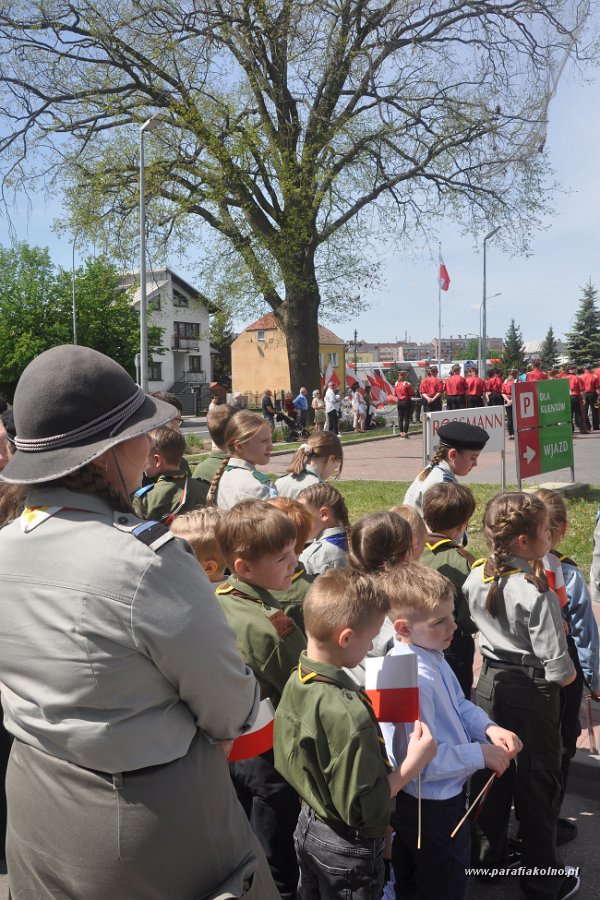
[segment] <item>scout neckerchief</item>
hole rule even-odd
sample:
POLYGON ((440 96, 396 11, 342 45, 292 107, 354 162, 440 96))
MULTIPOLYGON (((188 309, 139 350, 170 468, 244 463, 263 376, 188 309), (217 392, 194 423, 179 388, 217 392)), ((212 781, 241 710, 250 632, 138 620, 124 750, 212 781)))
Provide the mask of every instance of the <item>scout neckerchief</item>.
POLYGON ((320 539, 329 543, 347 552, 348 550, 348 541, 347 534, 345 532, 333 535, 325 536, 320 539))
MULTIPOLYGON (((178 513, 182 510, 186 503, 188 490, 189 478, 185 476, 178 475, 175 477, 180 478, 184 476, 185 480, 180 500, 176 508, 169 514, 164 515, 161 519, 161 522, 166 525, 170 524, 178 513)), ((166 480, 173 480, 174 475, 168 478, 159 477, 157 481, 166 480)))
MULTIPOLYGON (((385 743, 378 720, 375 715, 374 709, 371 701, 364 689, 357 686, 355 692, 367 710, 370 717, 376 728, 380 751, 384 764, 390 772, 393 768, 386 750, 385 743)), ((304 665, 299 660, 297 672, 299 680, 304 685, 317 682, 330 684, 345 690, 352 690, 347 685, 340 681, 328 676, 315 672, 304 665)))

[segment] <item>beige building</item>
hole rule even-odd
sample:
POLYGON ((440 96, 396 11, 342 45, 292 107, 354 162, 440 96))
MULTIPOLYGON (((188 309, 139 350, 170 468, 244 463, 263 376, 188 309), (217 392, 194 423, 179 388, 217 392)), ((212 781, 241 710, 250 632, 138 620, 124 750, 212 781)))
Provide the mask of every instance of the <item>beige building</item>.
MULTIPOLYGON (((260 393, 267 389, 291 391, 286 337, 277 325, 273 314, 268 314, 247 327, 236 337, 231 346, 232 376, 232 391, 251 394, 260 393)), ((342 385, 344 383, 345 357, 345 348, 344 341, 327 328, 319 324, 319 368, 324 377, 330 365, 342 385)), ((311 385, 305 387, 312 389, 311 385)))

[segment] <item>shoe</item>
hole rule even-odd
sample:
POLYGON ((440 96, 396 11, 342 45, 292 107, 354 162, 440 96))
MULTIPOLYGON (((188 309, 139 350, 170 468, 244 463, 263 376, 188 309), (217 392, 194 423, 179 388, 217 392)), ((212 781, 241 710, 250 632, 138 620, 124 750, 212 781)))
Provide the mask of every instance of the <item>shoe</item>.
POLYGON ((507 843, 508 853, 508 859, 506 864, 506 868, 510 868, 519 866, 521 862, 521 847, 522 843, 520 838, 509 838, 507 843))
POLYGON ((578 827, 576 823, 564 818, 559 818, 557 824, 557 832, 556 843, 558 847, 576 838, 578 833, 578 827))
MULTIPOLYGON (((568 900, 568 898, 575 896, 578 892, 580 888, 580 879, 578 875, 572 874, 568 874, 564 879, 562 886, 556 900, 568 900)), ((567 870, 575 871, 570 867, 566 866, 565 869, 567 870)))

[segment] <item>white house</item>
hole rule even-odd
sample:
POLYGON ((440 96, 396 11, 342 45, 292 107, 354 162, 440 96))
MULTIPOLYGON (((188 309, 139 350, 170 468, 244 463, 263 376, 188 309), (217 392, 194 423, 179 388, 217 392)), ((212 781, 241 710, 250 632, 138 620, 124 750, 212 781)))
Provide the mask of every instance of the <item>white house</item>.
MULTIPOLYGON (((161 343, 165 353, 155 354, 148 370, 149 391, 167 390, 179 394, 189 393, 212 381, 212 372, 209 336, 209 315, 214 309, 207 299, 196 289, 175 273, 167 269, 146 271, 146 293, 148 308, 148 325, 162 328, 161 343)), ((137 285, 132 301, 138 309, 140 300, 139 271, 124 274, 121 285, 124 289, 137 285)))

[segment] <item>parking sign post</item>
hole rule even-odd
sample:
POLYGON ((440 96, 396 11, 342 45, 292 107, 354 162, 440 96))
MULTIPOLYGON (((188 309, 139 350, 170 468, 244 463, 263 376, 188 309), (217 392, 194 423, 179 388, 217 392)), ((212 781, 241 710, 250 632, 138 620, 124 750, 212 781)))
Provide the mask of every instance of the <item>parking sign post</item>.
POLYGON ((572 481, 574 481, 574 465, 569 384, 567 379, 513 383, 513 407, 515 415, 515 443, 517 478, 519 490, 521 490, 521 479, 564 468, 570 468, 572 481))

